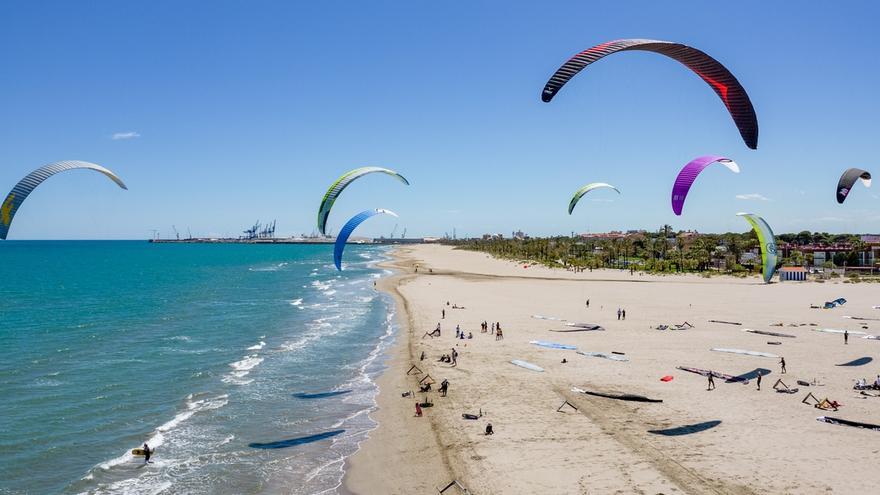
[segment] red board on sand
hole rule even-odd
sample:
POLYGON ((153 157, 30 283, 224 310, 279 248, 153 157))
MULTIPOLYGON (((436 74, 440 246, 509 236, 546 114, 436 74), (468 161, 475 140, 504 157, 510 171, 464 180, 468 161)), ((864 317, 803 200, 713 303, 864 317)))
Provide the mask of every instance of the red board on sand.
POLYGON ((672 381, 674 376, 668 375, 661 377, 660 381, 667 382, 672 381))

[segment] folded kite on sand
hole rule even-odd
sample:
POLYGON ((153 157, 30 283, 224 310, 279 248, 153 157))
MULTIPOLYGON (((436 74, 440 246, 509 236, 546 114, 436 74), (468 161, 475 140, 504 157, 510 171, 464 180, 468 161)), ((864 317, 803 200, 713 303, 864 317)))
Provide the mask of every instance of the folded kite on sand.
POLYGON ((643 396, 632 394, 627 394, 605 393, 589 391, 572 386, 571 391, 573 392, 605 398, 618 400, 642 402, 660 403, 664 402, 659 399, 651 399, 643 396))
POLYGON ((602 326, 596 324, 588 323, 566 323, 566 326, 570 327, 574 327, 587 329, 592 330, 605 330, 602 326))
POLYGON ((880 431, 880 425, 876 425, 867 423, 857 422, 843 419, 824 416, 819 416, 821 417, 817 417, 817 421, 833 424, 868 429, 878 431, 880 431))
POLYGON ((597 357, 616 361, 625 362, 629 361, 629 359, 623 356, 619 355, 600 352, 577 351, 577 354, 583 355, 589 357, 597 357))
POLYGON ((522 367, 529 370, 543 373, 544 369, 534 364, 525 361, 519 360, 512 360, 511 363, 517 366, 522 367))
POLYGON ((544 341, 533 340, 528 343, 535 345, 547 348, 566 350, 576 350, 577 348, 576 346, 544 341))
POLYGON ((708 377, 710 373, 714 377, 723 379, 727 382, 739 382, 744 384, 748 384, 749 380, 745 378, 730 375, 721 373, 714 371, 696 368, 679 366, 678 365, 677 369, 697 374, 708 377))
POLYGON ((773 332, 759 330, 747 329, 742 330, 745 332, 763 335, 779 337, 790 338, 796 338, 796 336, 788 334, 773 332))
POLYGON ((753 351, 738 349, 716 348, 712 348, 711 351, 729 353, 759 357, 778 358, 781 357, 774 354, 757 351, 753 351))
POLYGON ((556 332, 572 332, 595 331, 604 331, 605 329, 601 326, 592 324, 584 323, 580 323, 576 324, 572 323, 566 323, 566 326, 571 327, 567 329, 559 329, 561 330, 552 329, 549 331, 556 332))

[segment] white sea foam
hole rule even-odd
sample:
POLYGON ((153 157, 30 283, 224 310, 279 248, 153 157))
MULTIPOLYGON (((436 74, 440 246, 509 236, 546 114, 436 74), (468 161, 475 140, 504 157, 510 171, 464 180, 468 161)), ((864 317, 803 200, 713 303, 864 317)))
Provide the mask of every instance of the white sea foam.
MULTIPOLYGON (((191 394, 187 397, 185 405, 186 409, 178 413, 172 419, 158 427, 146 442, 150 447, 154 449, 164 444, 164 434, 172 430, 199 412, 218 409, 224 406, 228 403, 228 395, 226 394, 197 400, 193 400, 193 395, 191 394)), ((131 450, 127 450, 124 454, 99 464, 93 469, 99 469, 108 470, 118 465, 129 463, 134 461, 134 456, 131 454, 131 450)), ((94 476, 91 472, 82 479, 90 479, 94 476)))
POLYGON ((293 306, 301 306, 303 301, 303 299, 302 298, 299 298, 292 300, 288 303, 293 306))
POLYGON ((237 371, 248 371, 259 365, 259 364, 265 359, 256 355, 250 355, 239 361, 234 362, 228 365, 237 371))
POLYGON ((266 345, 265 341, 260 341, 258 344, 248 347, 247 350, 261 350, 266 345))

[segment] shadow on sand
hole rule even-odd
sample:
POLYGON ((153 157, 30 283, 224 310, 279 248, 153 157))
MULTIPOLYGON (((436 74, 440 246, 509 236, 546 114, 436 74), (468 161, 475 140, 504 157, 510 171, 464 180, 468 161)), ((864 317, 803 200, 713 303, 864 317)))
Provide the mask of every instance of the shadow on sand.
POLYGON ((351 390, 341 390, 337 391, 314 393, 294 393, 293 397, 301 399, 316 399, 327 398, 347 394, 351 392, 351 390))
POLYGON ((249 444, 249 447, 257 449, 278 449, 292 447, 311 443, 326 439, 343 433, 346 430, 333 430, 308 436, 289 439, 266 443, 253 443, 249 444))
POLYGON ((873 358, 865 356, 867 357, 862 357, 846 363, 838 364, 835 366, 861 366, 869 363, 873 361, 873 358))
POLYGON ((715 427, 722 423, 720 420, 713 420, 700 423, 661 430, 648 430, 649 433, 667 436, 681 436, 701 432, 715 427))
POLYGON ((771 372, 771 370, 762 368, 757 368, 751 371, 737 376, 736 379, 749 380, 753 380, 758 377, 759 373, 763 376, 768 376, 771 372))

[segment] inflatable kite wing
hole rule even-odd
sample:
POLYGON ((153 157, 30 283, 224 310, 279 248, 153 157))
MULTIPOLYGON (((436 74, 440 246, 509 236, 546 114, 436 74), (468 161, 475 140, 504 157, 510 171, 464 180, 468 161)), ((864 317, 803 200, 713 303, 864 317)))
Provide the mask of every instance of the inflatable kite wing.
POLYGON ((99 172, 111 179, 122 189, 128 189, 122 180, 111 171, 97 164, 81 161, 58 161, 44 166, 30 173, 17 184, 7 196, 0 207, 0 239, 5 240, 14 217, 18 209, 31 192, 48 178, 60 172, 77 169, 87 169, 99 172))
POLYGON ((371 209, 359 213, 350 219, 343 227, 339 233, 335 241, 334 252, 334 262, 337 270, 342 271, 341 262, 342 256, 348 239, 356 228, 367 219, 380 214, 387 214, 398 218, 398 215, 390 210, 382 209, 371 209))
POLYGON ((680 216, 682 212, 683 206, 689 190, 699 174, 707 167, 714 163, 721 163, 733 172, 738 174, 740 171, 738 165, 731 159, 719 156, 711 155, 696 158, 684 166, 679 173, 673 186, 671 202, 674 213, 680 216))
POLYGON ((871 174, 867 171, 855 168, 850 168, 843 173, 840 178, 837 187, 836 199, 839 204, 843 203, 857 180, 861 180, 865 187, 870 187, 871 183, 871 174))
POLYGON ((570 202, 568 209, 568 213, 571 215, 575 207, 581 198, 587 193, 595 189, 600 188, 609 188, 615 190, 619 194, 621 193, 617 188, 609 184, 605 183, 591 183, 582 187, 576 191, 570 202))
POLYGON ((764 282, 769 283, 776 269, 778 259, 777 254, 777 249, 775 241, 775 237, 772 230, 763 218, 751 213, 737 213, 737 215, 746 219, 755 231, 759 240, 762 258, 762 271, 764 282))
POLYGON ((366 175, 373 173, 382 173, 393 176, 406 185, 410 185, 407 179, 395 171, 386 168, 378 167, 363 167, 349 171, 336 180, 330 187, 323 198, 319 208, 317 224, 319 230, 322 235, 326 235, 326 225, 329 214, 335 201, 344 189, 354 181, 366 175))
POLYGON ((588 49, 572 57, 556 71, 546 84, 542 93, 542 101, 549 102, 570 79, 587 66, 608 55, 623 51, 649 51, 667 56, 683 64, 694 72, 710 85, 726 106, 747 146, 752 149, 757 149, 758 133, 758 125, 755 111, 745 90, 732 73, 719 62, 700 50, 678 43, 664 41, 640 39, 624 39, 603 43, 588 49))

